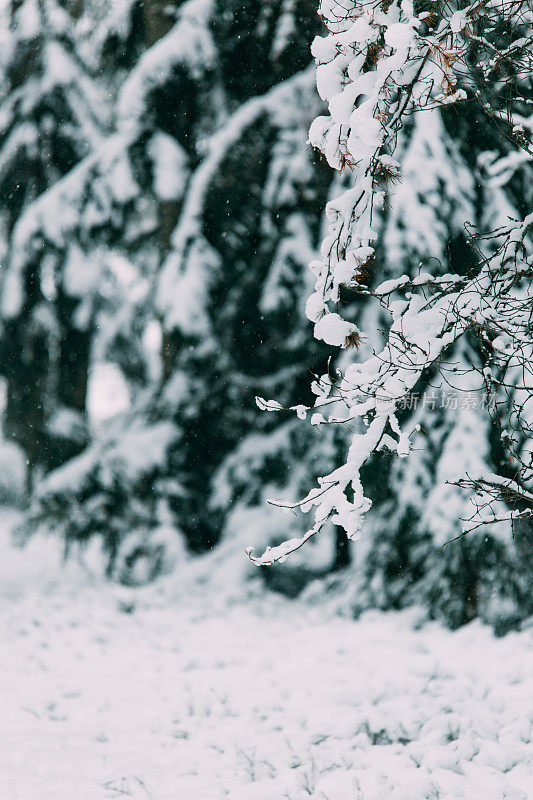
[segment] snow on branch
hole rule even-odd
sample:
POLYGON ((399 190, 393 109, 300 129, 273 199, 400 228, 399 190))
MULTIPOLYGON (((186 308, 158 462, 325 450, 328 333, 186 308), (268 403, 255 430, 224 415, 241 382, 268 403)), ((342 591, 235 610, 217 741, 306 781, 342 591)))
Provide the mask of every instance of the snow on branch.
MULTIPOLYGON (((489 3, 477 1, 464 8, 437 2, 433 12, 416 13, 411 0, 371 2, 363 0, 321 0, 320 9, 328 34, 315 39, 312 50, 317 64, 317 84, 320 97, 329 104, 329 113, 311 123, 309 142, 323 153, 332 168, 352 173, 351 187, 328 204, 325 214, 330 227, 321 248, 321 259, 311 263, 316 289, 307 301, 306 314, 315 325, 315 337, 339 348, 358 348, 362 335, 355 324, 341 316, 340 287, 375 296, 393 315, 385 347, 362 362, 353 362, 337 381, 325 376, 318 382, 317 408, 335 401, 346 413, 323 421, 342 425, 360 419, 361 425, 353 435, 345 464, 319 480, 319 485, 291 509, 315 510, 315 525, 302 537, 269 550, 261 557, 248 556, 259 565, 282 560, 320 530, 326 521, 342 526, 350 538, 357 539, 371 502, 364 494, 359 471, 369 458, 384 446, 405 458, 410 450, 410 434, 402 429, 396 413, 397 403, 408 394, 429 369, 437 369, 451 347, 468 331, 488 344, 494 368, 486 367, 484 374, 487 392, 504 385, 510 369, 523 369, 524 377, 514 413, 517 420, 531 418, 533 387, 531 369, 533 304, 531 250, 532 217, 513 221, 477 241, 477 231, 468 237, 479 264, 467 277, 450 274, 438 277, 425 273, 412 280, 407 276, 380 284, 372 293, 365 283, 375 252, 377 213, 384 205, 390 183, 401 176, 401 165, 394 157, 398 135, 408 114, 461 101, 476 102, 497 122, 505 117, 510 154, 499 168, 513 174, 508 159, 526 163, 531 152, 529 119, 518 128, 516 112, 504 111, 508 92, 514 91, 520 109, 521 78, 512 68, 523 64, 529 50, 524 43, 524 28, 532 21, 525 2, 489 3), (511 30, 511 42, 501 51, 500 80, 489 110, 482 90, 495 69, 495 30, 503 23, 511 30), (505 79, 502 62, 511 65, 512 79, 505 79)), ((533 477, 531 463, 513 479, 524 502, 531 495, 522 482, 533 477)), ((494 478, 479 479, 473 489, 496 488, 494 478)), ((267 410, 280 409, 262 400, 267 410)), ((499 484, 499 500, 505 487, 499 484)))

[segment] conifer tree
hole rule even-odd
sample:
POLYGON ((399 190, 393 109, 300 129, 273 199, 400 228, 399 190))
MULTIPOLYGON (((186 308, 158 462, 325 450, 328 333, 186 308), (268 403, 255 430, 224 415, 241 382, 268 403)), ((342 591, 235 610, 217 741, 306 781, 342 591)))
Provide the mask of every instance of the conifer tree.
MULTIPOLYGON (((223 530, 223 513, 233 506, 244 487, 227 489, 226 510, 205 501, 213 479, 224 466, 225 458, 247 450, 266 481, 283 485, 281 455, 276 453, 283 441, 278 432, 274 453, 267 452, 273 445, 273 425, 267 420, 261 434, 246 442, 258 422, 253 395, 277 388, 289 406, 303 395, 308 369, 315 372, 325 350, 315 347, 304 327, 302 304, 306 282, 305 262, 315 251, 328 182, 324 167, 312 157, 305 146, 305 126, 316 105, 311 74, 306 71, 242 105, 212 140, 210 153, 192 176, 190 191, 173 238, 174 248, 162 269, 159 292, 166 328, 171 331, 176 358, 169 380, 163 391, 184 434, 175 454, 175 468, 183 478, 184 496, 176 500, 176 508, 194 550, 216 542, 223 530)), ((258 490, 250 473, 245 491, 252 498, 258 490)))
MULTIPOLYGON (((114 135, 55 188, 55 201, 44 200, 38 223, 18 249, 29 253, 32 237, 45 249, 57 238, 55 219, 68 220, 60 235, 59 248, 76 248, 105 274, 109 253, 121 253, 154 289, 146 299, 142 324, 162 321, 161 386, 153 385, 137 401, 128 420, 111 424, 77 466, 77 481, 70 481, 70 464, 40 486, 33 520, 40 522, 51 515, 68 539, 84 539, 96 532, 104 534, 112 566, 126 532, 142 527, 144 540, 159 526, 159 508, 170 506, 171 517, 193 552, 203 551, 221 538, 230 506, 261 503, 261 480, 268 474, 279 488, 292 479, 289 441, 296 439, 302 456, 317 434, 300 436, 291 424, 278 434, 269 420, 259 438, 253 433, 256 419, 262 419, 252 399, 271 385, 283 389, 288 402, 304 392, 306 371, 325 361, 325 350, 314 345, 301 310, 307 279, 306 260, 315 254, 330 175, 306 145, 306 129, 319 107, 311 69, 300 69, 319 21, 306 3, 273 4, 268 14, 251 3, 246 14, 235 5, 197 0, 176 6, 173 25, 156 41, 146 38, 139 57, 118 89, 114 135), (148 470, 128 470, 123 449, 114 457, 120 439, 129 429, 152 428, 156 437, 167 423, 168 447, 148 470), (239 67, 227 60, 244 22, 249 26, 247 47, 232 56, 243 60, 239 67), (233 466, 248 453, 254 461, 245 487, 233 466), (103 511, 99 520, 85 511, 96 496, 103 511), (257 80, 237 87, 236 75, 257 75, 257 80), (246 439, 251 434, 258 448, 254 454, 246 439), (78 507, 76 521, 64 508, 78 507), (110 483, 110 464, 118 465, 110 483), (112 516, 114 533, 107 536, 112 516), (145 505, 133 501, 146 496, 145 505)), ((104 19, 96 33, 103 54, 119 47, 110 22, 104 19)), ((148 29, 143 16, 134 35, 120 33, 131 53, 148 29)))
POLYGON ((17 248, 17 226, 41 196, 103 140, 104 120, 102 95, 80 58, 76 43, 74 18, 54 0, 24 0, 2 3, 0 10, 2 21, 0 147, 0 213, 2 277, 1 294, 2 341, 0 367, 7 380, 8 392, 5 425, 7 435, 20 444, 27 457, 29 482, 35 466, 51 469, 80 450, 86 442, 84 411, 91 337, 90 321, 76 315, 78 304, 68 285, 68 279, 56 273, 54 252, 34 250, 22 264, 17 248))

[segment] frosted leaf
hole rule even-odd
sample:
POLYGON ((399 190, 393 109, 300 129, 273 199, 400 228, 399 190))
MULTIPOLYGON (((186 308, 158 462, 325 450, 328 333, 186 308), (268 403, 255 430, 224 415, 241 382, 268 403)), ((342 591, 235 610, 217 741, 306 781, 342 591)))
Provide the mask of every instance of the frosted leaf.
POLYGON ((260 410, 266 411, 270 411, 275 412, 283 410, 283 406, 278 402, 274 400, 266 400, 262 397, 256 396, 255 399, 256 404, 260 410))
POLYGON ((381 295, 390 294, 398 290, 407 283, 410 281, 407 275, 404 275, 398 278, 386 281, 382 283, 374 290, 375 294, 379 296, 381 295))
POLYGON ((308 319, 314 322, 318 322, 327 310, 321 294, 322 293, 316 292, 309 296, 306 302, 305 312, 308 319))
POLYGON ((344 320, 336 313, 327 314, 315 324, 315 337, 333 346, 343 347, 347 347, 347 340, 353 334, 359 332, 356 326, 344 320))
POLYGON ((255 549, 253 546, 246 547, 246 552, 248 556, 256 565, 263 566, 270 565, 277 562, 282 562, 286 560, 287 556, 299 549, 313 536, 317 533, 317 529, 310 529, 302 537, 289 540, 275 547, 268 546, 262 556, 257 557, 252 555, 255 549))
POLYGON ((309 407, 302 405, 297 405, 290 408, 295 411, 299 419, 305 420, 307 416, 307 412, 309 411, 309 407))

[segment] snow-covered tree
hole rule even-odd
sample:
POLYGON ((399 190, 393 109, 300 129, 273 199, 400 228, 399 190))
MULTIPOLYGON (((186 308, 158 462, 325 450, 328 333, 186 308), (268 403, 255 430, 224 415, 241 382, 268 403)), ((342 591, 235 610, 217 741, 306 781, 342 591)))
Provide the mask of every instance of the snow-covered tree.
MULTIPOLYGON (((265 498, 295 499, 325 475, 306 503, 319 505, 315 541, 339 537, 335 566, 348 566, 345 529, 354 538, 366 512, 367 535, 352 568, 334 580, 352 588, 353 606, 395 607, 420 600, 455 625, 506 600, 509 617, 527 606, 519 547, 527 548, 527 518, 514 522, 515 542, 510 546, 508 519, 445 545, 461 533, 473 488, 455 483, 461 465, 470 478, 498 475, 508 483, 510 444, 526 464, 529 450, 527 427, 508 424, 528 396, 517 359, 492 364, 496 338, 466 303, 505 243, 504 227, 528 213, 528 85, 523 71, 528 21, 521 3, 507 5, 423 8, 409 3, 322 2, 321 10, 328 32, 312 45, 319 65, 317 97, 309 47, 321 25, 315 0, 124 2, 62 5, 42 41, 58 41, 81 71, 73 81, 88 115, 56 129, 77 143, 74 157, 17 207, 9 201, 9 187, 1 192, 8 250, 3 260, 2 299, 14 304, 28 292, 24 276, 38 276, 39 297, 4 319, 4 346, 18 352, 9 325, 27 333, 46 320, 45 355, 36 349, 27 362, 48 380, 28 402, 46 434, 31 445, 48 473, 35 490, 29 522, 62 531, 67 543, 102 538, 109 576, 132 582, 156 575, 181 535, 190 551, 200 553, 222 539, 239 541, 253 529, 257 546, 277 545, 292 536, 291 546, 266 553, 269 562, 310 538, 304 516, 272 514, 265 498), (74 364, 84 379, 101 362, 112 362, 124 377, 131 398, 130 410, 96 428, 85 451, 59 466, 81 446, 54 452, 50 435, 82 422, 86 402, 57 395, 72 390, 60 352, 81 354, 81 339, 85 352, 74 364), (263 413, 253 403, 256 394, 267 409, 294 408, 296 417, 263 413), (443 338, 438 327, 443 309, 454 322, 443 338), (318 337, 304 317, 305 298, 317 282, 306 309, 318 337), (500 239, 475 238, 500 229, 500 239), (343 458, 355 435, 349 465, 343 458), (94 137, 85 127, 94 116, 94 137)), ((10 109, 10 74, 23 75, 14 62, 15 8, 5 6, 3 107, 10 109)), ((31 377, 14 362, 12 390, 30 393, 31 377)), ((510 498, 499 496, 495 512, 506 517, 510 498)), ((36 154, 34 164, 50 163, 48 147, 36 154)), ((20 426, 26 449, 33 429, 20 426)))
MULTIPOLYGON (((163 267, 159 284, 159 298, 167 331, 171 331, 176 357, 164 394, 183 431, 183 439, 175 454, 176 471, 182 476, 183 496, 176 499, 176 507, 193 547, 216 542, 223 530, 222 518, 242 492, 258 496, 251 472, 244 488, 235 482, 222 508, 206 500, 213 478, 224 466, 224 459, 240 449, 252 451, 246 439, 258 422, 253 395, 275 390, 291 405, 305 389, 307 368, 315 370, 320 352, 304 329, 301 301, 305 294, 306 262, 315 252, 322 210, 328 187, 328 176, 305 147, 305 126, 317 109, 312 73, 306 71, 242 105, 211 141, 209 153, 195 172, 173 239, 173 249, 163 267)), ((282 485, 276 453, 282 443, 278 432, 275 450, 271 454, 273 425, 267 421, 261 434, 253 436, 255 465, 260 462, 264 480, 282 485)))
POLYGON ((374 499, 370 524, 375 536, 368 562, 372 590, 392 605, 409 601, 408 582, 425 579, 433 607, 442 604, 428 575, 435 568, 448 572, 448 598, 455 603, 458 594, 449 588, 454 579, 466 585, 461 609, 447 613, 452 621, 461 622, 479 611, 480 566, 471 555, 490 532, 530 514, 528 462, 518 451, 528 440, 528 344, 530 220, 527 216, 531 121, 526 114, 530 95, 530 13, 523 3, 436 7, 430 13, 407 2, 372 5, 363 3, 340 4, 333 0, 320 6, 330 33, 314 41, 319 92, 329 103, 330 115, 316 119, 309 136, 335 169, 352 172, 351 186, 327 207, 330 229, 322 247, 322 259, 311 264, 317 283, 306 308, 318 338, 343 348, 360 347, 361 360, 345 358, 343 374, 326 375, 317 384, 313 424, 355 427, 345 464, 323 478, 296 508, 317 507, 315 525, 302 537, 266 551, 259 564, 283 559, 332 521, 343 526, 351 538, 357 538, 374 499), (459 536, 468 517, 471 526, 492 523, 477 537, 463 538, 448 556, 434 557, 435 545, 459 536), (469 406, 437 408, 426 399, 435 386, 468 398, 469 406), (375 320, 386 331, 381 344, 363 325, 375 320), (414 448, 410 463, 391 464, 382 452, 406 456, 414 448), (372 489, 377 470, 387 476, 388 491, 372 489), (346 302, 346 287, 363 297, 364 312, 358 316, 361 303, 346 302), (515 442, 511 470, 505 460, 508 438, 515 442), (423 407, 406 414, 409 398, 418 400, 423 407), (468 502, 475 491, 483 497, 469 511, 468 502), (471 564, 453 567, 460 552, 471 564), (387 312, 370 313, 372 303, 379 303, 387 312), (515 380, 520 400, 510 400, 515 380), (508 404, 495 399, 504 391, 508 404), (365 497, 364 483, 375 497, 365 497))
POLYGON ((0 369, 7 379, 6 434, 21 445, 27 456, 29 477, 37 465, 48 469, 60 463, 82 447, 86 441, 84 413, 91 336, 89 319, 76 318, 78 303, 69 286, 69 277, 57 275, 55 253, 35 249, 23 262, 17 247, 26 216, 41 197, 104 139, 105 96, 98 88, 77 51, 75 22, 69 11, 53 0, 24 0, 1 3, 0 106, 0 259, 3 265, 0 292, 2 327, 0 369))
MULTIPOLYGON (((292 447, 296 442, 299 460, 317 461, 317 435, 264 418, 255 407, 254 394, 275 389, 290 403, 305 392, 307 370, 323 369, 328 349, 315 344, 304 320, 302 303, 308 288, 306 261, 315 256, 331 176, 329 170, 306 145, 306 130, 321 106, 307 62, 310 40, 320 25, 309 3, 266 4, 259 14, 257 4, 212 3, 196 0, 174 7, 144 4, 140 27, 130 4, 124 27, 105 15, 91 36, 98 46, 86 47, 99 71, 108 74, 108 52, 120 52, 125 77, 117 89, 114 133, 46 195, 20 238, 18 252, 26 256, 35 248, 68 254, 73 248, 79 260, 77 274, 85 277, 84 304, 92 309, 99 326, 93 342, 93 356, 115 361, 126 375, 123 347, 115 345, 119 332, 127 341, 132 317, 142 327, 162 326, 160 384, 145 385, 125 419, 105 425, 91 449, 40 484, 32 515, 33 525, 45 522, 51 515, 69 540, 87 540, 94 532, 103 536, 110 558, 109 570, 115 575, 120 542, 130 531, 156 529, 166 508, 191 550, 198 552, 214 544, 223 534, 230 509, 261 504, 264 479, 281 489, 290 482, 298 492, 304 487, 304 469, 295 480, 292 447), (129 430, 153 430, 158 442, 160 426, 169 423, 166 448, 155 448, 160 455, 156 469, 127 469, 120 439, 129 430), (147 291, 135 290, 136 304, 101 289, 128 269, 145 281, 147 291), (164 14, 159 39, 148 36, 147 14, 154 26, 156 13, 164 14), (129 68, 141 35, 146 35, 137 62, 129 68), (233 50, 245 27, 247 45, 233 50), (104 511, 91 514, 93 501, 104 511)), ((143 337, 135 334, 129 340, 137 344, 143 337)))
MULTIPOLYGON (((111 87, 110 135, 27 210, 14 235, 18 263, 24 267, 36 252, 53 252, 58 276, 71 278, 70 290, 85 318, 92 320, 91 363, 115 362, 129 384, 132 406, 129 414, 93 432, 94 441, 87 450, 41 482, 35 494, 29 520, 31 528, 52 522, 69 543, 100 535, 108 558, 107 573, 118 575, 127 561, 131 571, 135 567, 121 546, 126 538, 138 555, 143 555, 146 543, 165 515, 156 484, 166 470, 168 449, 178 432, 173 423, 154 411, 153 392, 161 371, 144 344, 151 326, 159 324, 152 299, 154 275, 166 250, 190 171, 189 160, 195 157, 195 116, 188 113, 197 103, 207 102, 212 46, 206 23, 207 3, 186 3, 180 16, 158 27, 160 39, 154 42, 156 8, 167 20, 167 6, 146 7, 125 4, 123 17, 118 19, 112 8, 79 43, 100 83, 111 87), (139 443, 146 451, 140 462, 133 446, 123 447, 125 440, 139 443), (113 55, 119 52, 119 68, 114 70, 113 55), (168 111, 173 102, 179 111, 168 111)), ((89 18, 98 16, 99 9, 88 9, 89 18)), ((206 103, 209 117, 214 103, 206 103)))

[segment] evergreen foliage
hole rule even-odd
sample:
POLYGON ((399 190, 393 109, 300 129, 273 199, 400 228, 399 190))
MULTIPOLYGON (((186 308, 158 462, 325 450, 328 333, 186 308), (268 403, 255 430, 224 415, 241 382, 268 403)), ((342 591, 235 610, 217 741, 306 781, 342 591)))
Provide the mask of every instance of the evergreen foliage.
MULTIPOLYGON (((358 345, 358 363, 384 349, 391 316, 371 295, 383 280, 416 280, 421 273, 469 279, 479 261, 467 242, 466 220, 484 234, 526 213, 531 201, 530 161, 513 162, 508 147, 475 103, 431 108, 409 117, 398 133, 396 156, 403 168, 383 162, 384 206, 375 213, 375 257, 360 265, 356 285, 340 280, 335 308, 348 328, 316 338, 303 313, 327 224, 325 204, 353 185, 348 158, 337 176, 307 141, 310 124, 326 110, 317 92, 309 48, 322 27, 315 0, 157 0, 60 4, 50 0, 0 1, 2 24, 0 59, 0 196, 1 328, 0 371, 9 386, 3 432, 22 446, 29 464, 29 528, 54 528, 68 544, 102 540, 108 576, 131 584, 154 578, 185 550, 198 555, 254 524, 252 544, 275 545, 305 533, 301 516, 280 516, 266 505, 267 498, 296 499, 319 477, 341 468, 353 428, 333 429, 258 410, 254 397, 270 397, 302 416, 323 393, 322 374, 331 389, 355 352, 336 354, 336 343, 358 345), (128 385, 130 409, 100 424, 88 425, 87 386, 101 363, 115 365, 128 385)), ((504 630, 532 611, 527 588, 532 569, 528 523, 489 526, 457 540, 473 488, 448 484, 460 469, 506 474, 506 455, 499 428, 479 403, 464 405, 460 397, 481 394, 470 367, 482 372, 489 358, 483 341, 470 333, 446 351, 449 368, 441 374, 430 364, 411 388, 418 404, 398 410, 400 427, 418 430, 410 460, 393 460, 389 453, 377 452, 361 471, 372 506, 366 518, 366 544, 353 548, 331 520, 324 526, 337 549, 317 568, 263 572, 267 582, 301 587, 336 566, 345 570, 332 581, 350 596, 350 608, 396 608, 419 602, 455 627, 480 614, 504 630)))
POLYGON ((80 450, 87 440, 84 412, 91 338, 91 320, 76 318, 77 301, 70 291, 64 274, 58 273, 54 251, 34 250, 22 265, 16 243, 22 219, 33 203, 103 140, 105 98, 78 53, 75 24, 68 12, 53 0, 2 3, 0 9, 2 31, 0 101, 0 257, 2 261, 1 307, 2 327, 0 367, 7 380, 8 390, 5 426, 7 435, 21 445, 27 456, 30 476, 36 466, 49 470, 80 450))

